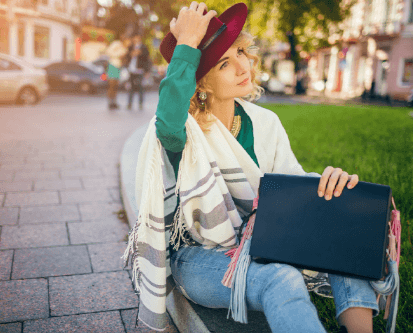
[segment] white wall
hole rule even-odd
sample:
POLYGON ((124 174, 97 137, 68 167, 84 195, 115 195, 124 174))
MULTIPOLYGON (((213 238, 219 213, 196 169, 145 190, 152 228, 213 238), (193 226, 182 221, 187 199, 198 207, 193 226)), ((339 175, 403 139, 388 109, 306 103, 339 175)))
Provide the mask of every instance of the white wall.
MULTIPOLYGON (((63 39, 67 37, 67 58, 70 59, 70 54, 74 44, 74 40, 75 36, 73 34, 72 27, 62 23, 40 18, 26 18, 21 20, 25 25, 25 54, 23 58, 27 61, 35 65, 44 66, 52 62, 61 61, 63 58, 63 39), (49 28, 49 58, 36 58, 34 52, 34 31, 36 25, 49 28)), ((18 52, 18 46, 17 23, 13 23, 10 30, 11 46, 10 54, 17 56, 18 52)))

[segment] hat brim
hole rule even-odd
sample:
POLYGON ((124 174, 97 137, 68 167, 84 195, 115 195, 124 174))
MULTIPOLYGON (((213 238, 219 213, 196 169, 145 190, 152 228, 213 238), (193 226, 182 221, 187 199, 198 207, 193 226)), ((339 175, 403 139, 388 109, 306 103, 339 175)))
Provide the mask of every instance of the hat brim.
MULTIPOLYGON (((219 60, 232 45, 241 32, 246 20, 248 12, 247 6, 243 3, 237 3, 229 8, 217 18, 226 25, 226 28, 202 53, 196 76, 196 80, 197 82, 209 72, 211 68, 213 68, 219 60)), ((170 31, 163 40, 160 46, 160 52, 167 62, 170 64, 177 41, 173 34, 170 31)))

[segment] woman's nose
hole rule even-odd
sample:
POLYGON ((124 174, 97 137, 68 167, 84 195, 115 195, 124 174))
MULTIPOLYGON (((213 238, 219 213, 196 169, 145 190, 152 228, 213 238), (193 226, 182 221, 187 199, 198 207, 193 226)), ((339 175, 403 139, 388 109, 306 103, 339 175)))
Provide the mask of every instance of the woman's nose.
POLYGON ((238 59, 236 62, 236 67, 237 75, 242 75, 246 73, 248 69, 247 70, 247 66, 246 63, 241 60, 238 59))

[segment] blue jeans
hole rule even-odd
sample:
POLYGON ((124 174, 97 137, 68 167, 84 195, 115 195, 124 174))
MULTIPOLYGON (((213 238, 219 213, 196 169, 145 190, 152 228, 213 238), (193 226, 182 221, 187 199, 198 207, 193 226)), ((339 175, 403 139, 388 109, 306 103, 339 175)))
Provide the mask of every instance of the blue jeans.
MULTIPOLYGON (((303 278, 300 272, 294 267, 284 264, 273 263, 264 265, 252 261, 248 269, 246 294, 248 310, 263 311, 273 332, 326 332, 318 317, 317 309, 312 303, 303 278)), ((187 298, 200 305, 210 308, 229 308, 231 289, 222 285, 221 281, 227 269, 230 259, 224 252, 219 252, 214 249, 208 251, 202 247, 183 247, 171 256, 171 270, 178 287, 187 298)), ((373 316, 377 315, 379 310, 377 305, 375 293, 368 281, 328 274, 333 293, 336 310, 336 319, 344 311, 351 307, 363 307, 373 309, 373 316)))

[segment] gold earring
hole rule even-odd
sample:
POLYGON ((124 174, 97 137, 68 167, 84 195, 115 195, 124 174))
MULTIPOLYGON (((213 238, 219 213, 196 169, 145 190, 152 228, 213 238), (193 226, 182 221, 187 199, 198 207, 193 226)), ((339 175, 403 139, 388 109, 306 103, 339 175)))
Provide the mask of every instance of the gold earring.
POLYGON ((205 102, 207 98, 207 93, 204 91, 202 91, 198 93, 198 99, 199 107, 203 112, 205 109, 205 102))

